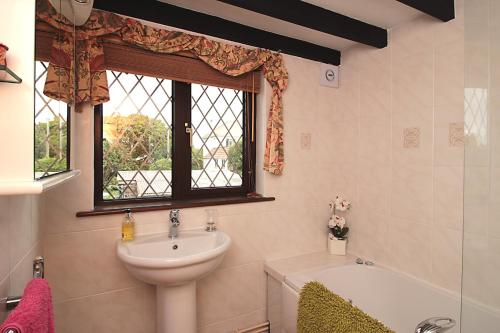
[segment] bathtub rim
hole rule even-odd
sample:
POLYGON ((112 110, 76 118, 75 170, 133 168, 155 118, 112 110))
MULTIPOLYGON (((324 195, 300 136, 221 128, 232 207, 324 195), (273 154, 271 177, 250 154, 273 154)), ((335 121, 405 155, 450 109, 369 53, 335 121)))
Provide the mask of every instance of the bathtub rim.
MULTIPOLYGON (((464 303, 488 314, 498 318, 500 321, 500 310, 471 298, 467 296, 462 296, 461 289, 459 292, 450 290, 417 277, 405 272, 384 264, 379 264, 376 262, 371 266, 364 264, 358 264, 354 261, 346 263, 330 264, 319 267, 314 267, 306 270, 293 273, 285 276, 282 282, 299 295, 303 285, 299 288, 297 284, 292 280, 295 278, 323 271, 327 269, 332 269, 344 266, 352 266, 356 267, 360 266, 366 269, 383 269, 402 276, 406 279, 416 282, 417 284, 430 289, 442 295, 450 297, 455 301, 459 302, 460 306, 460 320, 462 320, 464 303)), ((316 280, 311 279, 307 279, 305 283, 316 280)))

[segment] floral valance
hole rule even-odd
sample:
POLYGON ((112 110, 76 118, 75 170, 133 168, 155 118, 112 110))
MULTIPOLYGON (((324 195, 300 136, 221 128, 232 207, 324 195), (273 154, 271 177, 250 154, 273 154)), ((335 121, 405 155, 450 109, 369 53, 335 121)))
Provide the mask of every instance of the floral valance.
POLYGON ((284 164, 283 143, 283 113, 282 96, 288 82, 288 74, 281 55, 264 49, 249 49, 239 46, 218 42, 202 37, 181 32, 155 28, 143 24, 139 21, 99 10, 93 10, 89 19, 85 25, 74 28, 73 24, 57 12, 47 0, 37 0, 37 18, 62 31, 62 35, 54 39, 51 53, 44 94, 54 99, 77 105, 86 102, 95 105, 110 101, 105 66, 102 38, 107 35, 117 36, 126 43, 158 53, 173 53, 183 51, 188 51, 210 66, 227 75, 238 76, 262 67, 264 76, 272 88, 272 99, 267 123, 266 146, 264 160, 264 170, 276 174, 282 174, 284 164), (75 55, 72 53, 76 45, 75 55))

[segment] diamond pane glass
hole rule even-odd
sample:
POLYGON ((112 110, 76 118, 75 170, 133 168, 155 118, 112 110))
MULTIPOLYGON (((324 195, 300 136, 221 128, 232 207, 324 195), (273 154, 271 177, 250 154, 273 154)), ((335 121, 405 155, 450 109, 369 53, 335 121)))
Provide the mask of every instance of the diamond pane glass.
POLYGON ((111 100, 103 105, 103 200, 109 200, 172 196, 172 81, 157 78, 111 71, 107 71, 111 100))
POLYGON ((193 130, 192 147, 192 165, 191 184, 192 188, 236 187, 242 185, 243 151, 243 92, 236 90, 196 84, 192 84, 191 121, 193 130))
POLYGON ((68 170, 69 166, 67 151, 68 125, 68 112, 66 104, 49 98, 43 94, 43 90, 46 78, 48 63, 39 61, 35 61, 35 141, 34 148, 35 170, 35 178, 40 178, 68 170))
POLYGON ((487 89, 481 88, 465 88, 465 109, 464 130, 465 134, 469 141, 469 146, 473 144, 478 147, 486 147, 488 143, 488 102, 487 89))

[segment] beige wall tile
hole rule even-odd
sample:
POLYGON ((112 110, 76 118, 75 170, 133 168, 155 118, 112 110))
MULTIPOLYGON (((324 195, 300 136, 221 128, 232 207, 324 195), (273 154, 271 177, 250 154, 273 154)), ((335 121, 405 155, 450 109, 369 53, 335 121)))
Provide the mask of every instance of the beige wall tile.
POLYGON ((435 47, 454 42, 464 42, 464 33, 465 29, 464 24, 464 0, 455 0, 455 19, 450 21, 438 24, 434 27, 435 47))
MULTIPOLYGON (((361 48, 355 48, 343 57, 351 68, 359 68, 360 116, 358 123, 351 122, 350 126, 359 126, 358 159, 354 168, 356 176, 352 183, 358 190, 347 190, 350 194, 355 196, 350 222, 349 251, 386 264, 434 283, 445 285, 448 281, 455 290, 457 286, 456 272, 460 270, 457 260, 460 256, 460 247, 456 241, 460 238, 462 222, 464 146, 459 144, 450 144, 450 124, 461 124, 464 119, 464 34, 463 3, 457 3, 457 19, 444 24, 421 17, 390 30, 388 49, 371 51, 361 48), (432 265, 446 256, 450 256, 450 262, 438 268, 432 265), (412 136, 405 146, 405 130, 414 129, 412 136), (442 237, 444 244, 438 243, 442 237)), ((488 219, 482 219, 484 212, 476 204, 477 209, 468 208, 471 214, 483 214, 477 217, 485 224, 488 219)), ((469 196, 481 197, 483 188, 476 183, 469 196)), ((334 189, 340 181, 334 176, 334 189)), ((480 148, 475 156, 484 155, 480 148)))
POLYGON ((33 261, 36 256, 43 255, 42 248, 40 243, 36 243, 29 251, 16 265, 12 267, 10 275, 10 290, 9 288, 10 295, 22 295, 25 288, 28 283, 33 277, 33 261))
POLYGON ((489 32, 488 28, 489 20, 489 4, 485 1, 478 2, 474 1, 464 1, 466 14, 464 18, 464 24, 466 28, 464 32, 465 50, 465 62, 467 65, 465 68, 465 87, 488 87, 489 57, 489 32))
POLYGON ((422 279, 429 281, 432 280, 432 248, 430 240, 432 237, 432 229, 425 225, 404 219, 392 218, 388 228, 387 238, 388 246, 387 252, 391 261, 396 268, 422 279))
POLYGON ((243 329, 265 322, 267 320, 266 313, 266 309, 260 309, 250 313, 235 317, 229 320, 216 323, 212 324, 202 327, 197 331, 200 333, 234 333, 236 330, 243 329))
POLYGON ((462 265, 462 234, 461 230, 455 230, 446 228, 436 227, 432 234, 432 282, 447 289, 459 292, 461 287, 462 265))
MULTIPOLYGON (((8 277, 1 280, 0 281, 0 298, 6 297, 9 296, 9 279, 8 277)), ((7 316, 8 313, 2 308, 0 311, 0 322, 3 322, 7 316)))
POLYGON ((55 304, 55 315, 56 331, 63 333, 95 332, 96 333, 119 332, 136 332, 153 333, 152 327, 146 328, 143 324, 143 304, 141 301, 143 297, 143 288, 133 288, 95 295, 71 300, 55 304))
POLYGON ((489 237, 488 242, 488 246, 487 257, 488 265, 480 267, 485 273, 486 280, 485 278, 484 292, 485 296, 484 300, 487 304, 495 308, 500 308, 500 287, 498 282, 500 275, 500 262, 498 259, 500 256, 500 238, 494 237, 489 237))
POLYGON ((463 100, 462 103, 437 106, 435 107, 434 134, 434 165, 445 166, 463 166, 464 160, 464 152, 465 148, 463 143, 464 139, 464 111, 463 100), (458 131, 462 133, 454 133, 458 131), (453 138, 449 137, 453 134, 453 138))
POLYGON ((10 271, 10 260, 9 249, 10 245, 9 228, 9 201, 8 197, 4 196, 0 198, 0 254, 0 280, 3 280, 7 278, 10 271))
POLYGON ((434 42, 434 38, 435 28, 440 24, 430 17, 423 15, 418 17, 414 20, 403 24, 390 30, 390 42, 392 45, 392 49, 393 57, 400 58, 404 58, 420 52, 425 52, 433 48, 434 42))
POLYGON ((389 119, 391 107, 391 85, 385 85, 380 82, 368 83, 363 79, 360 85, 360 117, 374 120, 375 119, 389 119))
POLYGON ((140 283, 130 276, 123 265, 118 260, 115 253, 115 245, 120 236, 120 229, 103 230, 53 235, 48 235, 45 240, 45 254, 47 262, 47 269, 46 276, 51 284, 55 301, 60 302, 72 298, 92 295, 118 289, 136 286, 140 283))
POLYGON ((391 210, 391 184, 392 170, 390 165, 375 165, 373 166, 368 163, 361 165, 359 176, 359 207, 364 212, 368 212, 389 215, 391 210))
POLYGON ((432 52, 419 53, 405 58, 393 58, 392 81, 393 114, 401 114, 406 117, 427 123, 432 120, 433 90, 434 61, 432 52))
POLYGON ((359 162, 367 166, 384 165, 390 165, 392 156, 391 153, 391 119, 389 115, 384 117, 366 118, 359 119, 359 145, 358 149, 359 158, 359 162))
POLYGON ((489 237, 500 238, 500 175, 500 168, 492 168, 490 172, 491 176, 491 181, 490 196, 488 204, 488 226, 487 228, 489 237))
MULTIPOLYGON (((232 243, 231 247, 226 254, 221 267, 228 267, 242 265, 263 260, 265 255, 261 250, 266 239, 256 239, 255 235, 256 229, 251 227, 252 222, 253 224, 255 219, 248 215, 233 215, 231 216, 223 217, 219 218, 217 224, 219 229, 225 232, 231 237, 232 243)), ((261 218, 267 218, 266 214, 260 214, 261 218)))
POLYGON ((32 244, 32 213, 31 196, 12 196, 9 200, 9 238, 12 240, 9 247, 11 266, 19 262, 30 249, 32 244))
POLYGON ((266 294, 265 290, 266 278, 263 268, 262 262, 217 270, 207 277, 198 282, 198 325, 201 327, 214 323, 226 320, 261 309, 266 301, 266 294))
POLYGON ((357 53, 358 57, 356 65, 359 69, 360 83, 361 92, 368 92, 372 89, 376 91, 379 89, 390 91, 391 72, 391 58, 392 44, 382 49, 379 49, 366 46, 355 46, 359 49, 357 53))
POLYGON ((408 149, 416 148, 420 148, 421 132, 419 127, 406 127, 408 128, 403 128, 403 148, 408 149))
POLYGON ((31 222, 32 226, 31 233, 31 246, 38 242, 42 241, 43 235, 43 227, 41 213, 42 213, 41 202, 41 195, 31 195, 31 222))
MULTIPOLYGON (((8 296, 18 295, 22 294, 26 285, 32 278, 32 273, 33 258, 37 255, 43 255, 42 249, 38 240, 40 224, 38 207, 33 206, 33 201, 37 201, 34 196, 21 195, 17 196, 0 196, 0 298, 8 296)), ((0 311, 0 322, 2 322, 7 315, 3 308, 0 311)))
MULTIPOLYGON (((487 285, 489 277, 484 268, 489 266, 488 259, 488 238, 486 237, 465 233, 464 236, 463 266, 462 287, 462 296, 481 301, 486 299, 488 291, 483 287, 487 285)), ((467 224, 469 220, 465 219, 465 223, 467 224)))
POLYGON ((464 197, 463 188, 463 167, 434 167, 434 222, 438 225, 452 229, 456 231, 461 231, 463 227, 463 201, 464 197))
POLYGON ((488 111, 489 117, 489 122, 487 129, 489 133, 489 140, 488 144, 490 149, 490 162, 492 168, 500 168, 500 94, 495 93, 499 91, 498 88, 494 88, 487 91, 492 94, 489 99, 488 111))
POLYGON ((388 264, 392 258, 389 254, 390 249, 388 239, 391 235, 389 232, 391 216, 388 214, 381 214, 374 212, 364 211, 359 214, 359 218, 350 224, 350 236, 348 240, 348 250, 349 252, 362 257, 368 260, 372 260, 376 262, 383 262, 388 264))
POLYGON ((391 198, 392 216, 414 221, 425 224, 431 224, 433 215, 433 168, 426 166, 419 166, 407 164, 394 165, 391 190, 391 198))
POLYGON ((464 72, 464 44, 463 40, 458 39, 453 42, 437 46, 435 52, 434 90, 435 94, 435 105, 439 106, 447 104, 459 104, 463 106, 464 72))

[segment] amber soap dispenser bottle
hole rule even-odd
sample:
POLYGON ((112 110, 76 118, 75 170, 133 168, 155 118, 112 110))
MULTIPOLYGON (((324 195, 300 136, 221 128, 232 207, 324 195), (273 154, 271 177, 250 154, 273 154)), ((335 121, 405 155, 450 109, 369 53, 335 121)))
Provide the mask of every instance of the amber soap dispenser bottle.
POLYGON ((135 221, 132 215, 132 213, 130 209, 126 209, 125 211, 126 215, 122 223, 122 241, 130 241, 134 240, 135 236, 135 221))

